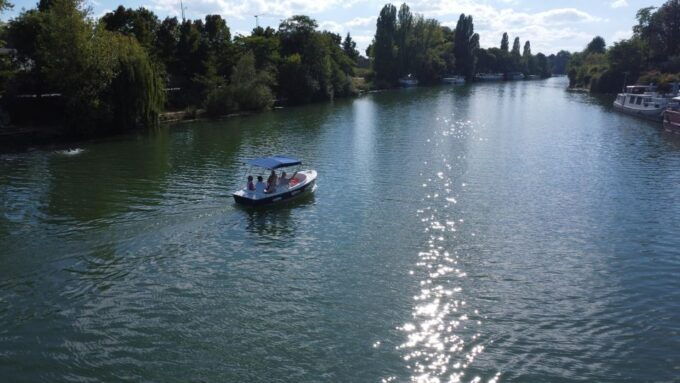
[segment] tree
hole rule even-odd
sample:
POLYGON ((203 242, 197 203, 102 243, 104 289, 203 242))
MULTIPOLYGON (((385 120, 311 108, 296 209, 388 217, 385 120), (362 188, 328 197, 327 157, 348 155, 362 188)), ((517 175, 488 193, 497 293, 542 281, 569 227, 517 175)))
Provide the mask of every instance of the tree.
POLYGON ((120 5, 117 9, 102 16, 101 20, 107 30, 114 31, 130 36, 134 36, 140 44, 145 47, 148 51, 152 50, 156 41, 156 35, 160 25, 159 21, 156 15, 152 12, 142 7, 136 10, 130 9, 120 5))
POLYGON ((531 50, 530 41, 527 40, 524 45, 522 57, 522 67, 524 74, 536 74, 537 72, 536 64, 533 56, 532 55, 531 50))
POLYGON ((359 56, 359 52, 356 48, 356 42, 353 41, 351 37, 349 32, 348 32, 342 44, 343 50, 347 56, 355 62, 356 62, 359 56))
POLYGON ((507 33, 505 31, 502 36, 500 47, 501 50, 507 53, 509 49, 509 38, 507 33))
POLYGON ((519 37, 516 37, 514 40, 512 49, 510 53, 510 63, 511 71, 519 71, 523 68, 521 68, 520 41, 519 37))
POLYGON ((395 33, 395 41, 397 68, 396 70, 399 76, 410 74, 415 67, 413 64, 414 34, 414 17, 406 3, 403 3, 399 8, 395 33))
POLYGON ((376 33, 372 44, 373 64, 376 80, 389 86, 395 84, 399 75, 396 69, 395 62, 396 57, 394 43, 396 27, 396 17, 397 9, 391 4, 386 4, 381 10, 376 23, 376 33))
POLYGON ((561 50, 555 55, 551 55, 548 57, 550 66, 553 74, 566 74, 566 70, 567 64, 571 57, 571 53, 565 50, 561 50))
POLYGON ((597 53, 601 54, 605 53, 606 49, 606 45, 605 41, 602 37, 598 36, 594 37, 587 46, 585 50, 586 53, 597 53))
POLYGON ((252 52, 246 52, 239 60, 236 65, 232 74, 230 82, 235 100, 241 110, 260 110, 268 108, 273 104, 274 99, 273 94, 269 86, 273 80, 266 71, 257 71, 255 65, 255 58, 252 52))
POLYGON ((471 80, 475 73, 475 50, 478 48, 479 36, 474 33, 474 28, 472 16, 466 16, 461 13, 455 31, 454 50, 457 73, 471 80))
POLYGON ((635 35, 641 37, 648 47, 650 52, 650 58, 654 64, 661 64, 669 60, 671 57, 680 55, 680 0, 668 0, 660 7, 655 11, 654 7, 643 8, 637 12, 638 25, 634 27, 634 31, 635 35))
POLYGON ((548 58, 542 53, 538 53, 535 57, 536 67, 536 72, 533 72, 537 74, 542 78, 547 78, 551 76, 551 70, 549 64, 548 58))

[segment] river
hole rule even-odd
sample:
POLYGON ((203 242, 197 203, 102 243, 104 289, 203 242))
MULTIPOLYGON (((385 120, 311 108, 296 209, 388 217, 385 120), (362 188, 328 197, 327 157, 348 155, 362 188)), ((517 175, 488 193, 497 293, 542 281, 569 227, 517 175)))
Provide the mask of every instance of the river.
POLYGON ((548 80, 407 89, 368 94, 355 99, 292 108, 212 122, 187 123, 153 133, 80 144, 71 150, 36 149, 25 153, 0 155, 0 372, 4 381, 309 382, 672 382, 680 377, 680 139, 651 123, 613 112, 609 101, 567 91, 564 77, 548 80), (270 154, 294 155, 319 172, 316 196, 281 208, 252 211, 234 207, 230 192, 244 185, 245 159, 270 154))

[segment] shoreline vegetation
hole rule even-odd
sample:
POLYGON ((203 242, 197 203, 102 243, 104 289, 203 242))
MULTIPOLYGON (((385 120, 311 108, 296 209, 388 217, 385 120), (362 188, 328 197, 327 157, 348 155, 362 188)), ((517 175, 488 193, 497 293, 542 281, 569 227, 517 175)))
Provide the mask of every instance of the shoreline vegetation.
MULTIPOLYGON (((439 84, 445 76, 462 76, 468 82, 475 81, 478 74, 495 73, 509 79, 521 75, 539 78, 568 74, 571 88, 587 88, 592 92, 612 90, 623 72, 629 80, 643 78, 643 69, 650 68, 672 80, 663 70, 675 68, 680 61, 679 42, 672 49, 653 39, 680 39, 676 34, 667 37, 657 29, 673 22, 680 0, 670 0, 658 10, 647 8, 640 11, 634 37, 616 44, 607 50, 603 39, 596 37, 583 52, 572 54, 566 51, 551 55, 533 54, 529 40, 522 45, 519 38, 503 33, 498 47, 480 48, 472 16, 461 14, 454 30, 434 20, 412 12, 406 3, 398 7, 388 3, 381 10, 377 19, 374 39, 362 56, 349 33, 345 36, 319 29, 317 22, 308 16, 298 15, 282 20, 277 29, 257 27, 248 35, 233 35, 221 15, 207 15, 204 19, 184 20, 169 16, 162 20, 146 8, 131 9, 121 6, 95 20, 82 0, 39 0, 35 8, 26 10, 0 27, 0 137, 4 138, 0 146, 22 145, 33 141, 76 140, 113 135, 126 132, 152 130, 162 123, 199 117, 216 118, 237 114, 249 114, 283 105, 290 106, 354 96, 364 92, 398 87, 400 77, 413 76, 423 85, 439 84), (640 47, 636 54, 645 54, 644 60, 629 56, 631 46, 640 47)), ((0 0, 0 11, 13 6, 5 0, 0 0)))
POLYGON ((671 83, 680 81, 680 0, 668 0, 658 8, 648 7, 640 9, 636 14, 637 24, 632 29, 632 38, 621 40, 608 47, 602 37, 597 36, 580 52, 573 53, 569 62, 567 70, 571 88, 583 88, 592 93, 616 93, 622 90, 624 86, 638 83, 643 84, 653 83, 659 86, 659 91, 664 92, 670 91, 671 83))

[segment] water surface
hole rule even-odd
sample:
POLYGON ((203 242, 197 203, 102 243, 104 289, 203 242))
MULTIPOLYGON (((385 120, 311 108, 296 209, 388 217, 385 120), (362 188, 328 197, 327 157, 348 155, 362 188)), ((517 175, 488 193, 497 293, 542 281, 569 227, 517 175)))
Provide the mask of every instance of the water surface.
POLYGON ((314 382, 497 382, 672 382, 680 375, 680 139, 647 122, 614 113, 606 102, 565 90, 565 79, 410 89, 370 94, 356 99, 280 110, 248 117, 181 125, 149 135, 124 137, 79 145, 78 150, 41 150, 0 156, 0 375, 9 381, 314 382), (279 209, 251 211, 234 207, 229 193, 245 183, 243 159, 274 153, 298 156, 319 172, 317 196, 279 209))

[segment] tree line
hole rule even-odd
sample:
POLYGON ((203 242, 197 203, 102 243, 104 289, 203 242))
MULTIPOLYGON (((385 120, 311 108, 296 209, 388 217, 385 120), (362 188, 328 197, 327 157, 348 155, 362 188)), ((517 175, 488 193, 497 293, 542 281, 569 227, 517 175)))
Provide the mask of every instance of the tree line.
POLYGON ((479 44, 480 36, 474 32, 474 24, 472 15, 461 14, 454 30, 442 25, 436 20, 412 13, 408 5, 402 4, 398 10, 393 4, 386 4, 381 10, 377 20, 375 37, 366 52, 373 65, 373 80, 376 87, 385 87, 394 86, 401 77, 411 74, 424 83, 434 83, 451 74, 464 76, 471 81, 477 73, 498 73, 509 74, 515 72, 544 77, 548 77, 554 72, 563 73, 570 53, 562 51, 556 55, 532 54, 530 41, 526 41, 522 51, 519 36, 514 39, 512 50, 509 49, 509 39, 507 33, 503 34, 499 48, 482 49, 479 44))
POLYGON ((283 20, 277 29, 256 27, 250 35, 233 37, 225 20, 219 15, 207 15, 204 19, 182 20, 170 16, 162 20, 146 8, 131 9, 121 6, 97 20, 93 19, 81 0, 40 0, 34 9, 25 10, 1 27, 0 38, 14 54, 0 56, 0 87, 4 109, 18 108, 29 99, 35 106, 46 105, 43 111, 53 111, 50 121, 76 134, 93 134, 157 126, 159 113, 165 109, 205 108, 208 113, 216 116, 238 111, 260 110, 270 107, 276 99, 291 104, 333 99, 355 93, 351 78, 359 53, 349 33, 344 39, 338 34, 319 30, 316 21, 306 16, 296 16, 283 20), (60 104, 50 108, 49 103, 60 104))
POLYGON ((670 83, 680 81, 680 0, 667 0, 660 8, 650 7, 640 9, 636 14, 638 24, 633 27, 633 37, 615 43, 608 48, 604 39, 598 35, 582 51, 573 54, 568 65, 568 74, 571 87, 587 88, 592 92, 609 93, 620 91, 624 85, 637 83, 656 83, 664 90, 669 90, 670 83))

